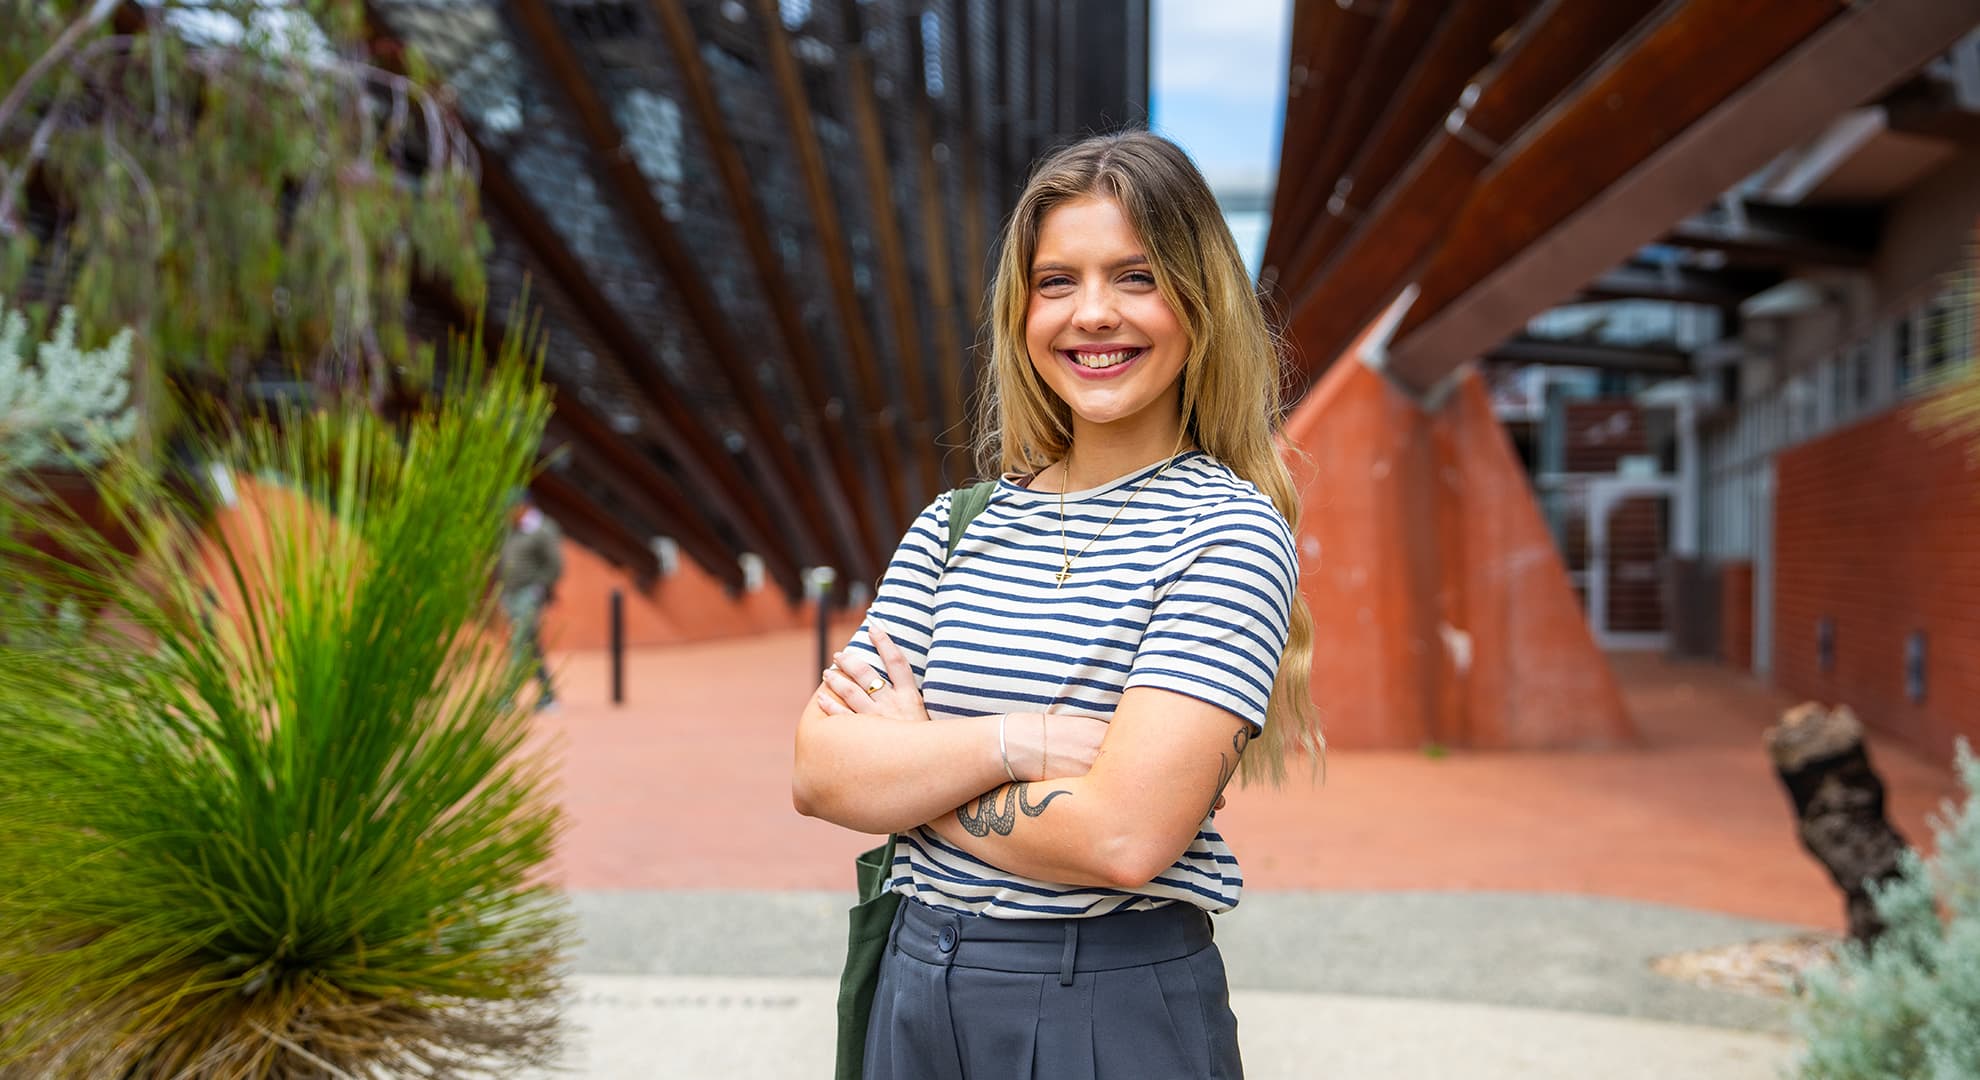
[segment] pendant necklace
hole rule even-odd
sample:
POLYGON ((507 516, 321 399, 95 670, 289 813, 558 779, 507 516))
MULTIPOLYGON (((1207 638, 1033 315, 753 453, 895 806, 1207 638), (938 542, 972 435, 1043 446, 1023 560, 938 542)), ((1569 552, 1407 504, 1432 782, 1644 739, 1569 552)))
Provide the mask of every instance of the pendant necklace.
POLYGON ((1165 472, 1179 454, 1186 428, 1179 431, 1177 443, 1170 456, 1154 474, 1142 482, 1116 510, 1106 523, 1090 538, 1078 553, 1071 552, 1067 533, 1064 495, 1070 481, 1070 446, 1064 462, 1066 466, 1059 494, 1059 505, 1062 540, 1063 564, 1061 570, 1054 574, 1056 588, 1062 587, 1071 575, 1074 560, 1084 555, 1141 491, 1149 486, 1165 472))

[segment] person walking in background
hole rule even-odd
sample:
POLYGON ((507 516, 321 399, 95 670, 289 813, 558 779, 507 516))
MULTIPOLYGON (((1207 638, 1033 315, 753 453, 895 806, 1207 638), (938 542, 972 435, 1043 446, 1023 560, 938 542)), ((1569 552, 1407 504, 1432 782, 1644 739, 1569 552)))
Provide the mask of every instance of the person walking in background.
POLYGON ((1309 688, 1312 624, 1298 589, 1297 492, 1276 444, 1281 361, 1233 238, 1201 173, 1177 145, 1145 131, 1089 138, 1056 153, 1036 169, 1011 216, 997 269, 979 470, 1001 478, 950 552, 945 544, 955 492, 936 497, 902 538, 860 629, 805 707, 796 735, 792 798, 799 811, 865 833, 897 833, 888 888, 903 896, 881 964, 863 1054, 867 1080, 985 1080, 1034 1077, 1241 1078, 1236 1022, 1209 916, 1236 906, 1244 880, 1213 816, 1234 773, 1276 780, 1288 748, 1322 750, 1309 688))
POLYGON ((536 507, 527 491, 517 493, 510 530, 500 550, 498 570, 500 605, 510 624, 512 653, 534 666, 540 690, 535 708, 542 711, 555 705, 555 696, 541 640, 541 622, 544 609, 553 599, 562 571, 562 530, 536 507))

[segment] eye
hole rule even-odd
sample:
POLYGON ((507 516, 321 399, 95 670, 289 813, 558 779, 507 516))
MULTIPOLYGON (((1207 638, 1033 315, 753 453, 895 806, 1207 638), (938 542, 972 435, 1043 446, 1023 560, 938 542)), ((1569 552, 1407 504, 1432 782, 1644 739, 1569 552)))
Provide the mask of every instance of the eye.
POLYGON ((1069 276, 1061 274, 1053 274, 1040 279, 1037 284, 1038 291, 1057 294, 1062 293, 1074 284, 1069 276))
POLYGON ((1135 270, 1125 274, 1123 280, 1126 282, 1139 285, 1154 286, 1155 280, 1152 272, 1145 270, 1135 270))

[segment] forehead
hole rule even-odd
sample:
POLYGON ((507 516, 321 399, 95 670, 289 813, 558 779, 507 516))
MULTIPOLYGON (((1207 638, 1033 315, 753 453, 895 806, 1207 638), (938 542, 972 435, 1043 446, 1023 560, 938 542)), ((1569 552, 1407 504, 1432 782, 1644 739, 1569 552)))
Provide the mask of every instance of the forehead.
POLYGON ((1141 243, 1126 214, 1115 199, 1101 196, 1084 196, 1055 206, 1040 219, 1033 265, 1081 257, 1115 259, 1132 254, 1141 254, 1141 243))

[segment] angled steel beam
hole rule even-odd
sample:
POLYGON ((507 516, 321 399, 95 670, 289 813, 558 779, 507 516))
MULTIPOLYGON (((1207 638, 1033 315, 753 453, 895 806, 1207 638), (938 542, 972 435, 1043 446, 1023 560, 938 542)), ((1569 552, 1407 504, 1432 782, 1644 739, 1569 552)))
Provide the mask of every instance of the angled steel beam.
MULTIPOLYGON (((1327 103, 1326 135, 1310 165, 1303 171, 1301 182, 1288 207, 1289 221, 1297 224, 1308 236, 1325 221, 1325 210, 1338 191, 1347 165, 1410 75, 1420 69, 1419 57, 1453 0, 1395 0, 1387 8, 1359 60, 1357 70, 1343 97, 1327 103)), ((1296 278, 1296 268, 1290 263, 1281 266, 1278 280, 1286 280, 1290 270, 1296 278)), ((1305 244, 1294 244, 1294 252, 1305 244)))
MULTIPOLYGON (((724 543, 699 514, 699 506, 669 476, 583 403, 577 387, 563 380, 546 366, 541 376, 553 389, 553 421, 613 469, 604 479, 661 533, 678 541, 684 551, 714 577, 738 591, 744 583, 737 552, 724 543)), ((450 321, 458 332, 470 332, 475 318, 450 289, 425 277, 416 277, 412 285, 415 298, 450 321)), ((500 355, 509 332, 504 320, 489 312, 482 316, 489 354, 500 355)))
POLYGON ((1390 305, 1423 258, 1444 235, 1479 175, 1490 165, 1503 140, 1511 139, 1556 95, 1593 65, 1639 18, 1644 0, 1615 0, 1599 4, 1546 0, 1527 17, 1506 49, 1459 95, 1456 105, 1310 280, 1281 284, 1289 297, 1289 333, 1298 342, 1302 373, 1309 379, 1335 360, 1365 325, 1390 305))
POLYGON ((1781 273, 1763 269, 1741 268, 1711 269, 1639 263, 1628 263, 1608 271, 1583 287, 1573 302, 1630 299, 1650 299, 1710 306, 1725 309, 1735 308, 1746 299, 1785 280, 1781 273))
POLYGON ((1673 227, 1659 242, 1677 247, 1723 252, 1732 262, 1768 265, 1808 265, 1847 268, 1867 268, 1878 249, 1882 217, 1875 208, 1821 208, 1744 202, 1736 220, 1727 216, 1690 218, 1673 227))
POLYGON ((1465 0, 1447 9, 1429 40, 1340 175, 1317 222, 1294 220, 1306 230, 1278 277, 1281 282, 1300 282, 1309 277, 1370 202, 1377 198, 1411 154, 1436 127, 1469 80, 1491 60, 1494 39, 1516 21, 1526 0, 1465 0))
MULTIPOLYGON (((1730 188, 1779 151, 1819 132, 1832 116, 1876 96, 1980 25, 1980 0, 1881 0, 1852 7, 1830 20, 1786 56, 1747 79, 1705 115, 1662 143, 1623 177, 1609 183, 1548 232, 1544 242, 1531 243, 1475 281, 1390 352, 1389 374, 1409 386, 1433 387, 1462 359, 1490 347, 1534 312, 1534 298, 1567 291, 1648 238, 1643 233, 1730 188)), ((1632 117, 1612 113, 1609 124, 1627 128, 1632 117)), ((1736 24, 1720 23, 1710 32, 1723 36, 1736 24)), ((1646 107, 1661 111, 1669 103, 1659 100, 1646 107)), ((1685 66, 1686 76, 1698 73, 1694 64, 1685 66)))
POLYGON ((934 483, 939 471, 934 450, 935 434, 929 422, 920 335, 905 249, 896 217, 897 210, 881 121, 873 89, 873 61, 862 45, 841 53, 847 64, 846 77, 855 137, 860 153, 874 225, 876 245, 892 321, 904 391, 908 399, 904 411, 908 439, 925 483, 934 483))
POLYGON ((810 210, 840 321, 852 357, 861 399, 853 404, 855 414, 871 418, 881 478, 887 496, 883 510, 890 516, 883 524, 886 532, 899 533, 920 508, 906 484, 893 411, 886 407, 893 402, 885 384, 852 274, 852 263, 802 79, 786 32, 777 0, 754 0, 754 14, 763 31, 766 58, 797 156, 810 210))
MULTIPOLYGON (((967 19, 969 6, 965 0, 951 0, 947 7, 956 43, 959 72, 952 72, 950 82, 958 88, 959 115, 958 132, 963 192, 963 264, 966 313, 973 323, 981 318, 986 297, 984 264, 988 249, 984 234, 984 214, 977 118, 980 110, 976 97, 972 40, 967 19)), ((1069 79, 1062 68, 1058 73, 1062 90, 1069 79)))
POLYGON ((478 145, 482 166, 482 190, 515 226, 537 262, 616 357, 622 369, 642 393, 666 428, 662 435, 680 446, 688 460, 706 473, 700 492, 717 513, 735 526, 746 544, 764 558, 767 572, 791 598, 802 597, 804 588, 796 558, 760 499, 752 498, 752 485, 661 372, 659 361, 588 275, 580 261, 510 175, 498 157, 478 145))
POLYGON ((1672 345, 1645 344, 1633 346, 1599 342, 1555 339, 1522 335, 1496 346, 1482 357, 1485 362, 1508 364, 1538 364, 1594 368, 1607 371, 1668 375, 1688 375, 1692 366, 1690 354, 1672 345))
MULTIPOLYGON (((797 503, 802 552, 783 547, 760 496, 747 501, 783 558, 820 563, 831 560, 834 547, 817 530, 827 519, 804 469, 782 434, 782 426, 745 359, 750 355, 736 339, 700 268, 675 234, 636 163, 623 151, 625 140, 602 97, 592 86, 544 0, 516 0, 511 9, 579 123, 595 170, 608 178, 614 194, 647 247, 657 256, 678 299, 713 356, 714 366, 741 407, 750 429, 747 448, 764 477, 780 484, 797 503)), ((734 472, 725 452, 712 437, 703 436, 696 448, 706 467, 734 472)), ((684 431, 701 428, 683 406, 680 419, 684 431)), ((740 480, 739 474, 724 477, 725 481, 740 480)), ((678 404, 677 394, 663 395, 678 404)))
MULTIPOLYGON (((955 296, 949 215, 944 213, 940 179, 933 149, 933 107, 926 93, 924 46, 919 31, 919 23, 912 15, 904 17, 915 76, 908 96, 919 180, 920 227, 935 333, 945 438, 967 437, 972 431, 964 415, 962 314, 955 296)), ((973 470, 966 461, 960 472, 966 475, 973 470)), ((945 460, 945 476, 950 474, 945 460)))
MULTIPOLYGON (((863 487, 856 460, 871 449, 860 431, 844 422, 843 414, 823 407, 838 394, 826 380, 826 364, 802 318, 799 304, 773 243, 744 158, 723 114, 712 78, 702 58, 694 26, 681 0, 649 0, 649 7, 664 34, 702 134, 722 179, 723 187, 763 293, 783 339, 805 399, 817 411, 796 416, 802 434, 831 469, 825 497, 855 507, 863 487)), ((882 537, 868 513, 848 514, 854 530, 842 579, 874 581, 891 554, 892 537, 882 537)), ((821 516, 821 525, 833 519, 821 516)))
POLYGON ((1356 18, 1336 4, 1293 4, 1289 31, 1287 79, 1278 173, 1272 200, 1270 226, 1261 258, 1261 283, 1285 285, 1278 270, 1297 238, 1294 233, 1305 224, 1292 221, 1291 205, 1306 185, 1313 157, 1326 131, 1320 110, 1343 92, 1360 52, 1357 39, 1365 39, 1376 28, 1372 19, 1356 18))
POLYGON ((1419 295, 1397 331, 1401 341, 1477 282, 1619 180, 1671 138, 1735 94, 1838 13, 1837 0, 1691 0, 1670 13, 1605 62, 1501 155, 1498 163, 1477 185, 1446 238, 1418 277, 1419 295))
POLYGON ((659 578, 658 558, 613 515, 575 485, 552 470, 539 472, 529 485, 540 506, 563 527, 568 536, 630 572, 643 589, 659 578))

